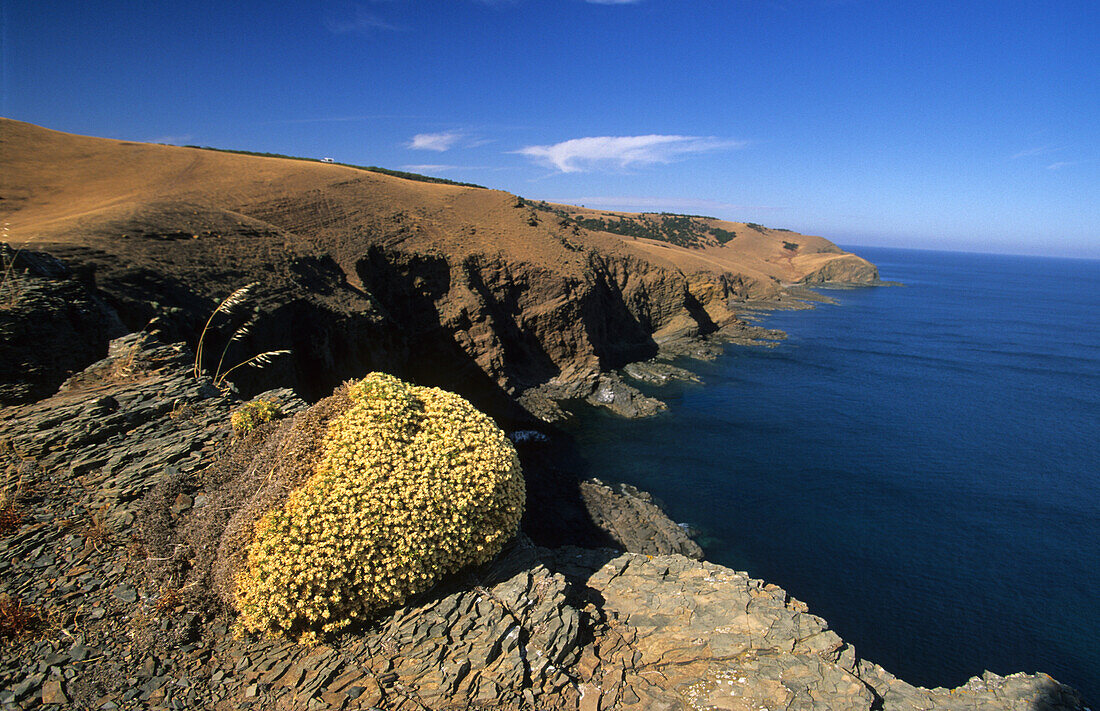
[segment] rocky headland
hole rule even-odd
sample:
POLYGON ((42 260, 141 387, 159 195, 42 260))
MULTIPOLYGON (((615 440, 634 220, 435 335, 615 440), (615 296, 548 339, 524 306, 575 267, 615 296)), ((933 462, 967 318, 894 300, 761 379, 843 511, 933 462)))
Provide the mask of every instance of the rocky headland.
MULTIPOLYGON (((193 355, 184 344, 164 345, 151 334, 137 333, 112 341, 108 357, 68 379, 56 394, 37 403, 0 410, 6 442, 2 456, 10 508, 2 540, 0 703, 7 707, 123 708, 642 709, 1084 709, 1076 693, 1043 674, 983 675, 956 689, 922 689, 905 683, 859 655, 801 603, 776 586, 698 559, 699 549, 642 491, 590 481, 580 483, 589 512, 618 547, 537 546, 523 533, 492 563, 467 572, 365 625, 309 646, 284 638, 232 634, 228 614, 196 605, 188 589, 165 583, 159 572, 174 555, 137 533, 157 511, 170 522, 213 504, 201 475, 206 463, 233 439, 228 416, 241 402, 192 375, 193 355)), ((306 407, 291 391, 277 390, 262 394, 291 413, 306 407)))
POLYGON ((0 462, 4 477, 0 516, 0 701, 3 708, 548 709, 1081 709, 1081 697, 1044 674, 982 675, 956 689, 918 689, 861 658, 819 618, 776 586, 701 560, 700 549, 645 491, 577 478, 567 438, 551 424, 576 399, 629 416, 653 414, 664 406, 628 384, 693 377, 668 361, 677 356, 711 357, 726 343, 780 338, 738 316, 755 308, 797 306, 808 296, 796 284, 876 282, 875 267, 817 237, 691 216, 626 215, 533 203, 498 191, 414 181, 338 166, 76 137, 3 119, 0 144, 5 171, 0 208, 8 229, 0 297, 0 462), (233 632, 233 615, 180 572, 191 552, 168 532, 222 504, 207 476, 211 463, 239 451, 229 416, 253 396, 277 403, 288 416, 371 369, 458 391, 496 419, 516 444, 527 480, 527 507, 520 534, 496 558, 318 644, 233 632), (228 381, 212 356, 197 370, 195 350, 203 325, 227 293, 256 281, 243 321, 211 334, 205 346, 236 361, 260 352, 289 349, 264 370, 228 381))

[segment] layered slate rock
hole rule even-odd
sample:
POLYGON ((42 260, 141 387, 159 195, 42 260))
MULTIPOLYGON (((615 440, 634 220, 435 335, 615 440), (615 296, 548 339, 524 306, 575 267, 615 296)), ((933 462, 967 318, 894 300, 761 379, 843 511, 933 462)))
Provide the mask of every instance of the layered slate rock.
MULTIPOLYGON (((104 509, 111 525, 132 526, 137 500, 164 476, 184 477, 202 469, 217 443, 228 435, 229 413, 234 401, 212 386, 208 378, 194 378, 191 374, 193 356, 184 344, 162 344, 153 334, 140 332, 113 340, 106 357, 66 380, 53 396, 32 404, 0 410, 0 423, 9 442, 22 459, 35 462, 38 468, 50 472, 61 487, 76 483, 88 494, 82 505, 92 510, 104 509)), ((290 390, 282 389, 264 394, 291 412, 305 406, 290 390)))
MULTIPOLYGON (((27 612, 26 627, 0 644, 0 704, 7 708, 206 708, 461 709, 742 709, 1037 710, 1086 708, 1078 694, 1042 674, 982 675, 953 690, 915 688, 866 660, 784 590, 733 570, 679 555, 651 555, 569 547, 537 548, 521 537, 494 560, 314 647, 278 637, 232 634, 232 616, 185 604, 186 589, 156 584, 148 572, 170 557, 143 547, 133 533, 148 514, 143 502, 162 493, 169 522, 210 504, 208 493, 191 485, 229 434, 229 414, 238 402, 190 375, 191 355, 181 346, 166 346, 145 334, 136 334, 114 342, 110 356, 70 379, 55 396, 33 405, 0 410, 6 444, 0 451, 6 490, 15 493, 19 520, 0 536, 0 604, 27 612)), ((289 412, 304 405, 289 392, 265 394, 289 412)), ((648 503, 643 492, 604 487, 615 496, 648 503)), ((637 542, 653 539, 639 527, 637 542)))
POLYGON ((581 613, 566 602, 567 582, 537 562, 537 550, 522 538, 492 564, 451 592, 445 590, 384 616, 366 630, 340 637, 333 645, 312 648, 289 644, 275 645, 273 653, 256 653, 257 644, 237 640, 216 651, 216 663, 225 670, 220 677, 226 703, 242 703, 252 700, 293 708, 403 709, 506 708, 576 708, 578 694, 570 671, 579 653, 584 625, 581 613))
POLYGON ((942 709, 1084 709, 1077 693, 1042 674, 1018 674, 1005 678, 987 672, 956 689, 923 689, 900 681, 876 665, 863 660, 820 618, 809 613, 805 604, 787 595, 781 588, 724 567, 676 556, 626 554, 607 563, 588 579, 588 585, 600 595, 607 625, 584 651, 578 666, 579 677, 584 679, 581 709, 727 709, 731 711, 769 709, 893 709, 899 711, 942 709))
POLYGON ((581 483, 580 488, 586 507, 596 525, 607 532, 626 551, 657 555, 677 553, 696 559, 703 559, 702 549, 689 536, 687 530, 670 519, 649 493, 627 484, 619 484, 615 489, 596 478, 581 483))

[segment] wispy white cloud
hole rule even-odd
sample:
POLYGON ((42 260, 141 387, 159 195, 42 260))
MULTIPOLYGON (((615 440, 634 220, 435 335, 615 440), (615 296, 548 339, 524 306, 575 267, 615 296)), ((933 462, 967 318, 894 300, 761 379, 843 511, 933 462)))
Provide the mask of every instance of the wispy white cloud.
POLYGON ((550 145, 538 145, 528 146, 514 152, 531 158, 539 163, 566 173, 612 168, 624 169, 636 165, 642 166, 670 162, 682 156, 738 148, 744 146, 745 142, 706 137, 674 135, 643 135, 639 136, 610 136, 577 138, 550 145))
POLYGON ((364 5, 357 3, 350 3, 345 5, 337 11, 332 12, 324 17, 324 26, 331 32, 335 34, 344 34, 357 33, 368 34, 378 30, 387 31, 397 31, 404 29, 367 10, 364 5))
POLYGON ((586 196, 581 198, 552 201, 560 203, 582 205, 589 207, 635 211, 678 211, 691 210, 720 212, 734 210, 740 211, 751 210, 781 210, 785 208, 775 206, 743 205, 702 198, 676 198, 649 196, 586 196))
POLYGON ((1045 145, 1024 150, 1013 154, 1010 158, 1014 160, 1019 158, 1044 155, 1059 151, 1063 149, 1063 147, 1045 145))
POLYGON ((409 148, 419 150, 431 150, 441 152, 447 151, 455 145, 463 136, 461 132, 450 131, 452 132, 429 133, 417 134, 413 136, 408 145, 409 148))
POLYGON ((1057 170, 1080 163, 1082 161, 1060 161, 1049 164, 1045 167, 1049 170, 1057 170))
POLYGON ((443 164, 412 164, 400 166, 402 170, 417 172, 441 172, 454 170, 460 168, 458 166, 443 164))

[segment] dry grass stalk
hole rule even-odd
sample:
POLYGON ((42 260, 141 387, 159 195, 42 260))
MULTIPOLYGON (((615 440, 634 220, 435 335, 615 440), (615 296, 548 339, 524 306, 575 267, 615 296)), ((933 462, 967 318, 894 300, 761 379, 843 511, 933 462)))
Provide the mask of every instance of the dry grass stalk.
MULTIPOLYGON (((23 522, 24 514, 19 504, 19 500, 24 492, 24 478, 20 475, 14 486, 6 486, 0 490, 0 535, 6 535, 16 529, 23 522)), ((16 468, 9 464, 5 473, 5 479, 10 482, 12 478, 12 470, 16 468)), ((10 443, 5 443, 5 447, 10 447, 10 443)), ((12 454, 17 456, 12 449, 12 454)))
POLYGON ((252 282, 234 291, 219 304, 209 317, 201 333, 196 349, 196 356, 193 371, 195 378, 201 377, 202 369, 203 346, 205 339, 216 317, 220 314, 231 315, 234 309, 243 303, 253 289, 258 286, 258 282, 252 282))
POLYGON ((20 254, 33 239, 33 237, 24 241, 17 249, 13 250, 7 242, 9 229, 9 223, 5 222, 0 231, 0 268, 4 269, 0 280, 0 308, 14 308, 18 303, 22 291, 19 281, 18 274, 13 270, 20 254))
POLYGON ((107 514, 110 507, 110 503, 105 503, 96 511, 89 514, 89 521, 86 525, 83 532, 86 538, 92 545, 98 553, 102 553, 104 548, 110 543, 110 531, 107 522, 107 514))
MULTIPOLYGON (((229 389, 228 375, 238 369, 245 366, 261 368, 269 364, 274 357, 289 354, 289 350, 279 350, 267 351, 251 357, 225 370, 226 357, 232 345, 248 336, 256 320, 253 316, 248 319, 233 331, 222 350, 213 377, 213 385, 224 392, 229 389)), ((195 378, 200 377, 202 372, 204 347, 207 335, 214 327, 215 319, 220 315, 227 319, 232 319, 236 309, 244 303, 259 282, 254 282, 237 289, 221 302, 208 319, 199 338, 193 371, 195 378)))
POLYGON ((172 587, 162 588, 154 604, 154 608, 157 614, 162 616, 170 612, 176 607, 181 604, 182 601, 179 589, 172 587))
POLYGON ((247 366, 258 368, 262 368, 269 364, 274 357, 290 354, 290 350, 286 349, 269 351, 254 356, 236 365, 222 373, 217 373, 214 380, 213 384, 220 389, 224 390, 228 389, 227 379, 229 374, 242 367, 247 366))

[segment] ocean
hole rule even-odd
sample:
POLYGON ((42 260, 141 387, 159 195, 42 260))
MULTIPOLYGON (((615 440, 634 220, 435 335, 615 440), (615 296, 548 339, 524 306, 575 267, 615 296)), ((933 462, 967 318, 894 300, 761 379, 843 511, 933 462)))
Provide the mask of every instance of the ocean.
POLYGON ((600 411, 582 410, 570 426, 590 476, 636 485, 660 498, 671 517, 694 528, 708 559, 778 584, 825 619, 861 655, 915 685, 954 687, 986 669, 1001 674, 1042 671, 1080 691, 1095 704, 1100 695, 1100 261, 849 247, 878 265, 883 279, 903 283, 898 286, 823 291, 839 303, 809 310, 772 312, 760 323, 790 334, 773 348, 729 346, 715 362, 681 361, 703 381, 641 389, 669 403, 669 411, 649 420, 624 420, 600 411))

